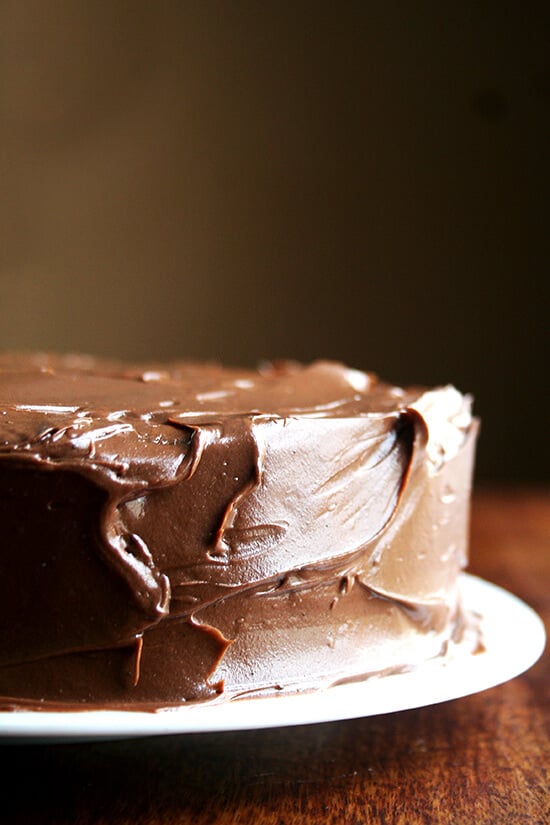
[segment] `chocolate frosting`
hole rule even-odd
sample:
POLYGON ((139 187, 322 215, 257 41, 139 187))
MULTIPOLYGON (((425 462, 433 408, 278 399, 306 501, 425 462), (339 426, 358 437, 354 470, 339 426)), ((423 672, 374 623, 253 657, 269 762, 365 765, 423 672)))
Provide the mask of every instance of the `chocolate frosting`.
POLYGON ((373 673, 410 667, 443 651, 464 625, 456 590, 457 573, 466 564, 469 497, 476 425, 470 414, 470 400, 451 387, 400 389, 334 362, 267 364, 255 371, 192 363, 129 365, 77 356, 5 355, 0 358, 0 524, 3 540, 0 591, 0 689, 4 707, 102 706, 161 707, 197 699, 312 687, 373 673))

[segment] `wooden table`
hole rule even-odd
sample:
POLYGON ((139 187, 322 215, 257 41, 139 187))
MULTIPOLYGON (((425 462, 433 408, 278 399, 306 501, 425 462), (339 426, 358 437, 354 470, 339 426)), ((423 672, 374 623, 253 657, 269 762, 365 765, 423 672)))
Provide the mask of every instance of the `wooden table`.
MULTIPOLYGON (((297 823, 393 823, 425 823, 535 825, 550 822, 550 657, 547 653, 527 674, 484 693, 435 706, 377 717, 293 728, 208 735, 178 736, 106 743, 38 746, 2 746, 0 823, 84 823, 155 825, 160 823, 293 825, 297 823)), ((537 610, 550 630, 550 493, 538 491, 478 491, 473 508, 471 570, 513 591, 537 610)))

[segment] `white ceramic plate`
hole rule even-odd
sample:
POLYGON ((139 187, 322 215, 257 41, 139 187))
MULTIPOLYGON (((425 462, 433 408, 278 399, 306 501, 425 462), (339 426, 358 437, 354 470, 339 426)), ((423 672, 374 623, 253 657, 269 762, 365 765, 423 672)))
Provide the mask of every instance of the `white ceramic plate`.
POLYGON ((473 655, 457 647, 452 656, 431 661, 412 672, 375 677, 359 682, 332 687, 316 692, 241 699, 225 703, 188 705, 174 710, 152 713, 125 711, 27 712, 0 713, 0 739, 23 742, 113 739, 179 733, 195 733, 298 725, 368 716, 425 706, 469 695, 502 683, 522 673, 537 661, 545 646, 545 633, 542 621, 533 610, 513 595, 481 579, 463 573, 460 583, 465 606, 481 615, 481 624, 486 651, 473 655))

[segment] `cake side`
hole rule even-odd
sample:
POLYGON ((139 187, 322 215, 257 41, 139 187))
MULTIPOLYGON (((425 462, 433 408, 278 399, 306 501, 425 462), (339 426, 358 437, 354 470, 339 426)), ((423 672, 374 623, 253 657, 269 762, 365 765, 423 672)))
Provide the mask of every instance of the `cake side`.
POLYGON ((441 653, 463 624, 455 581, 467 558, 467 518, 476 428, 467 399, 451 388, 401 390, 378 381, 374 376, 328 362, 271 366, 257 372, 189 364, 135 367, 84 359, 37 356, 0 359, 0 519, 5 539, 0 601, 0 694, 7 705, 29 702, 163 706, 223 695, 313 687, 363 675, 414 666, 441 653))

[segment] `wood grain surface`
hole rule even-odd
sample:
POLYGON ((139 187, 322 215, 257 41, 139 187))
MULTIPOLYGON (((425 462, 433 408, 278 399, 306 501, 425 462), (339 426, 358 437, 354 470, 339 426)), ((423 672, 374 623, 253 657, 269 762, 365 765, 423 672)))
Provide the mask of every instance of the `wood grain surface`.
MULTIPOLYGON (((547 652, 529 672, 508 683, 473 696, 430 707, 370 718, 292 728, 207 735, 175 736, 107 743, 51 745, 1 745, 1 823, 68 823, 114 825, 238 824, 295 825, 299 823, 375 823, 403 825, 422 823, 537 825, 550 822, 550 657, 547 652)), ((536 608, 550 630, 550 495, 547 491, 488 490, 475 493, 472 523, 471 571, 507 588, 536 608)))

